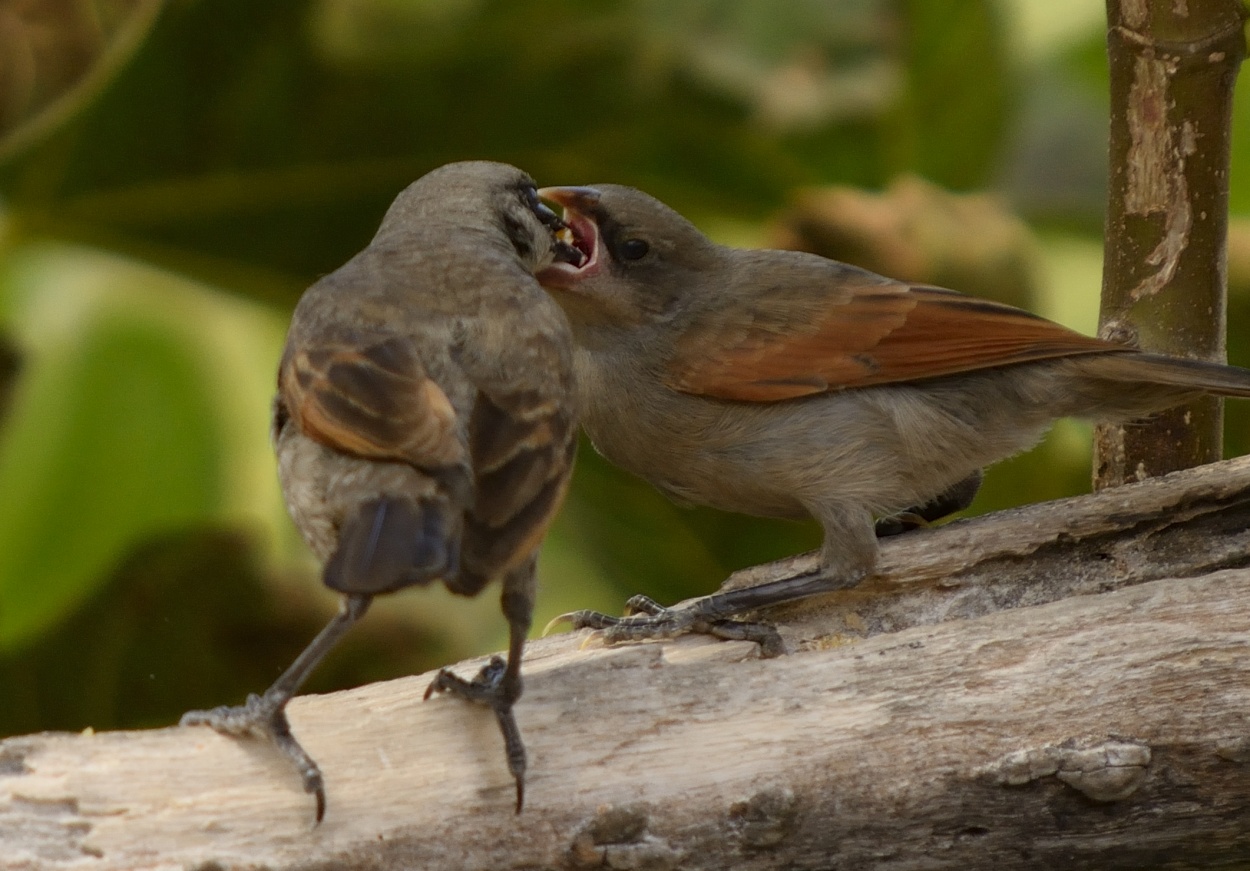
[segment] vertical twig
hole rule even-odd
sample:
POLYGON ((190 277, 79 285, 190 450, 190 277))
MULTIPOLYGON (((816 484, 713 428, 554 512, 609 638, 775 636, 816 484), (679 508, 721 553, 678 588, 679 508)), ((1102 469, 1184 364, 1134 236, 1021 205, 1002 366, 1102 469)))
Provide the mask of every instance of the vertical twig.
MULTIPOLYGON (((1233 89, 1238 67, 1245 54, 1244 9, 1239 0, 1108 0, 1108 50, 1111 88, 1110 167, 1100 334, 1154 351, 1217 361, 1225 359, 1226 255, 1229 154, 1233 89)), ((1222 409, 1217 399, 1204 399, 1130 426, 1099 426, 1095 439, 1094 485, 1101 488, 1217 460, 1221 454, 1222 409)))

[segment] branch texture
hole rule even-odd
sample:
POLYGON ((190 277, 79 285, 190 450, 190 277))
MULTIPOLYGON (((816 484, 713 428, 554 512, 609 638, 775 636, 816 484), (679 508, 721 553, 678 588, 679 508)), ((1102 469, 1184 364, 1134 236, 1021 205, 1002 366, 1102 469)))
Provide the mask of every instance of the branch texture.
POLYGON ((690 640, 607 649, 576 635, 534 642, 526 659, 526 693, 516 711, 531 754, 527 810, 512 814, 512 787, 490 712, 447 697, 420 701, 431 674, 293 702, 292 724, 325 769, 330 804, 325 823, 312 827, 312 803, 288 765, 268 745, 227 739, 205 728, 22 737, 0 742, 0 869, 237 868, 956 868, 1082 868, 1199 867, 1250 862, 1250 460, 1239 460, 1072 500, 1043 504, 889 541, 884 573, 868 587, 791 607, 778 616, 794 654, 760 661, 749 643, 690 640))

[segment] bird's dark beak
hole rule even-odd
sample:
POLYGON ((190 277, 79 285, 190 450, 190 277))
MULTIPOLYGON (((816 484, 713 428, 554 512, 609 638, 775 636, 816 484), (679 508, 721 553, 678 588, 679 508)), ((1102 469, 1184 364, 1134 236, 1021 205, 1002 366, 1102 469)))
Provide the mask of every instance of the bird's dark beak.
POLYGON ((564 187, 548 187, 537 190, 539 198, 560 205, 564 212, 562 226, 567 228, 570 241, 558 240, 556 248, 556 263, 543 274, 551 284, 565 284, 576 277, 585 277, 585 271, 597 263, 599 232, 593 215, 601 195, 597 189, 590 187, 568 186, 564 187))
POLYGON ((535 212, 542 223, 554 232, 565 228, 565 224, 555 212, 543 203, 539 202, 535 208, 535 212))

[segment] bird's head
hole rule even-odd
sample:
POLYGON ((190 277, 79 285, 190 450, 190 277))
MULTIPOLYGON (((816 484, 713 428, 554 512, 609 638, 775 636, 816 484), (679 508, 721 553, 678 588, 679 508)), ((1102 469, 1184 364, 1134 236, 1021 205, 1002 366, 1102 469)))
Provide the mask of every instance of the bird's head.
POLYGON ((590 187, 548 187, 538 190, 538 196, 563 208, 564 237, 581 254, 581 262, 570 259, 554 263, 537 273, 538 280, 559 301, 575 324, 609 324, 625 328, 665 319, 717 269, 720 247, 711 242, 692 223, 658 200, 634 188, 607 184, 590 187))
POLYGON ((398 196, 384 218, 378 235, 417 233, 432 225, 443 227, 450 223, 464 234, 481 237, 484 243, 504 238, 529 272, 537 273, 556 264, 577 268, 584 260, 583 254, 571 244, 565 222, 539 199, 534 180, 525 172, 507 164, 488 161, 465 161, 444 165, 421 177, 398 196))

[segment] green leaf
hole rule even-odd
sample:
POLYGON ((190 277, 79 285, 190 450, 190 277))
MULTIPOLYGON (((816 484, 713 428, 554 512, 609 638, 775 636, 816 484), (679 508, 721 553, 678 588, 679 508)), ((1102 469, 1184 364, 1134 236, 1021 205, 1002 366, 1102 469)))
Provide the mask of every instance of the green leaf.
POLYGON ((950 3, 943 0, 909 0, 902 4, 901 27, 907 77, 903 98, 895 104, 893 128, 884 145, 894 156, 893 172, 912 171, 951 189, 968 189, 984 186, 994 167, 994 158, 1001 150, 1016 92, 1015 71, 1006 53, 1006 30, 998 4, 981 0, 950 3))
POLYGON ((31 305, 52 303, 49 314, 61 319, 45 342, 31 352, 0 438, 0 579, 0 652, 14 649, 81 603, 114 567, 121 554, 140 536, 185 525, 211 512, 220 501, 219 461, 221 438, 204 371, 194 353, 161 319, 122 305, 104 305, 105 297, 83 294, 75 306, 36 296, 31 305))

